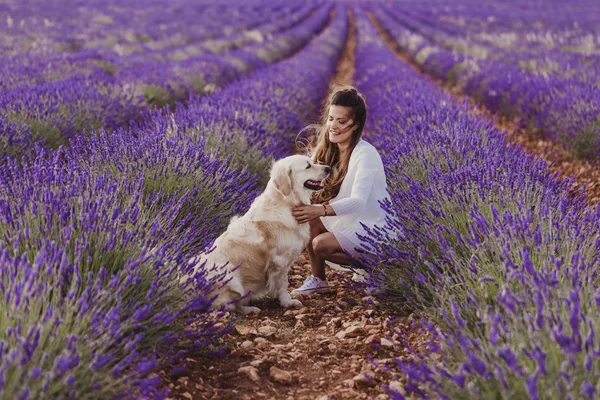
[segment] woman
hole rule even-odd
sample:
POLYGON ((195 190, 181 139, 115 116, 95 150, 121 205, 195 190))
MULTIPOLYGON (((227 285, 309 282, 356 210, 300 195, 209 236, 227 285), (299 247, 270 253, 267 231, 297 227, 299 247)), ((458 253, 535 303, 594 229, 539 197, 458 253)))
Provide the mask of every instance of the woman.
POLYGON ((367 113, 366 103, 362 95, 353 86, 342 86, 332 91, 322 115, 321 124, 316 126, 318 132, 316 148, 310 151, 311 158, 317 163, 332 166, 332 172, 329 178, 323 182, 324 189, 314 194, 312 202, 318 204, 296 207, 291 211, 299 223, 310 223, 311 238, 307 246, 310 260, 312 274, 308 276, 302 286, 292 291, 292 295, 329 292, 329 288, 325 274, 325 261, 346 265, 360 266, 359 259, 360 254, 357 250, 362 242, 357 235, 365 235, 366 231, 361 224, 371 227, 385 224, 385 213, 378 202, 388 196, 385 175, 382 160, 377 150, 361 138, 365 125, 367 113))

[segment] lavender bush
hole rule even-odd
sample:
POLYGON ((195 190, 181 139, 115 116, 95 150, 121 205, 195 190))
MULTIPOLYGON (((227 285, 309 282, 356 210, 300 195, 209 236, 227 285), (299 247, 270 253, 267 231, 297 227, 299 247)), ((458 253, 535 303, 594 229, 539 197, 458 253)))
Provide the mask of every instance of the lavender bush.
MULTIPOLYGON (((101 127, 109 130, 128 126, 132 120, 141 119, 151 104, 159 106, 186 99, 190 93, 205 94, 216 90, 226 83, 248 72, 289 56, 298 50, 325 27, 329 19, 331 3, 317 8, 309 3, 304 6, 302 16, 308 18, 288 17, 279 21, 276 25, 265 23, 265 9, 257 3, 255 9, 226 31, 229 36, 230 49, 239 48, 226 54, 203 54, 201 37, 192 29, 198 22, 191 24, 188 31, 176 30, 180 23, 172 15, 168 26, 160 22, 164 16, 159 4, 148 8, 133 26, 134 31, 153 32, 145 39, 131 32, 131 21, 124 19, 125 13, 137 8, 135 1, 116 13, 109 3, 103 3, 99 10, 108 8, 106 17, 108 22, 92 24, 97 30, 81 33, 73 23, 64 23, 60 16, 55 16, 41 28, 37 26, 33 33, 25 29, 34 21, 23 16, 23 32, 18 31, 12 41, 35 42, 22 53, 6 56, 2 67, 6 77, 0 85, 4 89, 0 98, 0 117, 11 123, 16 122, 26 125, 27 140, 42 141, 52 149, 65 144, 76 135, 97 131, 101 127), (257 42, 248 41, 235 45, 240 40, 230 36, 244 27, 254 27, 255 34, 268 39, 257 42), (104 42, 97 36, 105 34, 107 25, 118 25, 116 42, 104 42), (81 46, 71 50, 56 45, 61 41, 76 36, 81 38, 81 46), (151 22, 159 23, 172 36, 154 33, 151 22), (140 48, 123 49, 124 42, 140 48), (177 46, 178 41, 186 44, 177 46)), ((82 11, 83 16, 78 15, 77 21, 96 20, 98 16, 88 15, 82 11)), ((290 11, 280 5, 274 8, 282 15, 290 11)), ((216 17, 205 10, 202 19, 208 19, 216 17)), ((237 9, 235 1, 229 6, 238 12, 244 13, 244 8, 237 9)), ((231 18, 231 14, 221 12, 218 19, 231 18)), ((23 11, 18 7, 12 14, 15 19, 23 11)), ((219 38, 219 34, 208 32, 209 39, 219 38)), ((40 15, 48 15, 38 4, 39 11, 40 15)), ((219 26, 213 19, 207 26, 219 26)), ((180 11, 184 4, 178 4, 175 11, 180 11)), ((10 155, 15 155, 16 148, 12 147, 10 155)))
MULTIPOLYGON (((599 236, 598 209, 588 209, 582 197, 569 192, 569 182, 561 182, 547 170, 544 164, 507 143, 503 135, 490 124, 470 115, 466 104, 458 104, 395 57, 388 49, 365 13, 357 11, 357 82, 370 104, 370 140, 384 152, 391 198, 384 206, 390 216, 386 226, 371 232, 365 239, 368 261, 384 274, 389 295, 397 299, 399 308, 410 308, 423 318, 420 323, 433 335, 426 354, 415 349, 410 360, 396 359, 397 371, 406 377, 405 391, 426 397, 454 398, 593 398, 600 383, 594 373, 599 345, 594 333, 600 322, 597 317, 599 236)), ((402 394, 389 389, 393 398, 405 398, 402 394)))
POLYGON ((290 153, 293 134, 301 128, 307 115, 325 94, 347 34, 347 20, 340 4, 330 27, 292 58, 255 73, 210 96, 191 100, 186 109, 181 104, 173 115, 165 109, 154 111, 127 130, 103 131, 92 137, 76 136, 69 146, 52 151, 40 145, 20 161, 6 159, 0 175, 0 223, 3 234, 0 244, 1 271, 0 292, 4 307, 0 333, 0 395, 12 398, 62 397, 67 398, 129 397, 164 398, 167 394, 156 373, 159 367, 180 365, 191 353, 210 350, 229 327, 215 324, 220 315, 206 312, 213 299, 211 289, 216 282, 206 280, 202 270, 180 286, 179 277, 194 270, 186 260, 209 247, 233 214, 243 213, 259 191, 267 170, 252 173, 239 164, 244 155, 239 144, 244 141, 261 160, 290 153), (302 89, 290 96, 284 89, 293 78, 302 89), (237 111, 244 113, 225 121, 237 111), (224 138, 220 144, 214 138, 224 138))
POLYGON ((531 5, 524 8, 491 2, 475 6, 466 0, 457 5, 442 1, 416 6, 412 4, 394 8, 382 5, 370 8, 377 19, 405 53, 427 73, 458 87, 494 111, 520 120, 521 126, 536 130, 545 136, 561 143, 579 157, 596 159, 600 153, 599 77, 597 48, 598 22, 595 3, 582 0, 574 7, 531 5))

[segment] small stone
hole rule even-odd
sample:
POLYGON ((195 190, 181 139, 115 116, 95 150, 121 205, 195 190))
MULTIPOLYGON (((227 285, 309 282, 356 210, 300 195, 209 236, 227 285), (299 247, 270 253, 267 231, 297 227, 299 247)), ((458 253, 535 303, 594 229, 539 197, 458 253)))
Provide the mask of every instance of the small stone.
POLYGON ((341 340, 341 339, 345 339, 346 335, 346 331, 339 331, 339 332, 335 334, 335 337, 341 340))
POLYGON ((346 387, 353 388, 355 383, 353 379, 347 379, 342 382, 346 387))
POLYGON ((341 325, 341 318, 337 317, 336 317, 334 318, 333 318, 327 322, 327 326, 335 328, 339 328, 341 325))
POLYGON ((298 320, 303 320, 308 317, 310 317, 310 315, 308 314, 299 314, 294 317, 298 320))
POLYGON ((186 392, 185 392, 181 394, 183 395, 182 396, 188 399, 192 400, 193 398, 193 397, 190 393, 186 392))
POLYGON ((257 383, 260 379, 257 369, 253 366, 245 366, 247 367, 242 367, 238 369, 238 372, 240 372, 248 376, 248 378, 257 383))
POLYGON ((365 362, 362 367, 361 372, 373 372, 375 368, 375 365, 371 362, 365 362))
POLYGON ((297 320, 294 329, 298 330, 299 329, 304 329, 305 327, 305 325, 302 320, 297 320))
POLYGON ((376 398, 375 396, 375 400, 389 400, 389 396, 383 393, 379 394, 376 398))
POLYGON ((375 384, 374 380, 364 373, 360 373, 353 378, 352 379, 357 388, 360 387, 370 387, 375 386, 375 384))
POLYGON ((272 366, 269 371, 270 377, 273 381, 287 385, 290 385, 292 382, 292 376, 290 372, 282 370, 274 366, 272 366))
POLYGON ((259 334, 258 333, 255 327, 240 325, 236 325, 235 328, 236 332, 242 336, 255 335, 259 334))
POLYGON ((268 348, 271 344, 271 342, 266 339, 261 337, 257 337, 254 341, 259 349, 263 349, 268 348))
POLYGON ((394 344, 395 343, 386 338, 381 338, 380 343, 381 346, 387 348, 393 348, 394 344))
POLYGON ((407 395, 406 394, 404 387, 404 385, 399 381, 390 381, 388 385, 391 391, 401 394, 403 396, 407 395))
POLYGON ((263 361, 265 360, 259 359, 257 360, 252 360, 254 361, 250 362, 250 365, 254 367, 258 367, 265 362, 263 361))
POLYGON ((318 396, 315 400, 328 400, 331 398, 327 395, 320 395, 322 396, 318 396))
POLYGON ((177 382, 184 386, 187 386, 188 380, 188 378, 186 377, 181 377, 177 379, 177 382))
POLYGON ((293 344, 289 343, 285 344, 274 344, 272 347, 273 349, 278 350, 290 350, 293 348, 293 344))
POLYGON ((245 349, 252 348, 254 345, 253 341, 247 340, 242 343, 241 342, 240 348, 245 349))
POLYGON ((368 336, 364 342, 366 344, 378 343, 379 341, 379 337, 375 334, 371 334, 373 335, 368 336))
POLYGON ((345 337, 348 338, 354 338, 360 336, 364 334, 364 330, 361 327, 357 326, 349 326, 345 331, 345 337))
POLYGON ((277 332, 277 328, 273 326, 269 325, 265 325, 267 326, 261 326, 258 330, 258 334, 262 335, 260 336, 268 337, 272 336, 277 332))

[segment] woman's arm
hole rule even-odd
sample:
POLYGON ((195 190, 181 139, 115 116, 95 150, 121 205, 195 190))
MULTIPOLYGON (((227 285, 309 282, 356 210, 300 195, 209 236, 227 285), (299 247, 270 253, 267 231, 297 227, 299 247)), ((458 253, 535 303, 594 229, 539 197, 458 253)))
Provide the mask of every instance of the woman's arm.
POLYGON ((373 187, 373 183, 380 168, 382 169, 381 159, 378 153, 360 153, 353 161, 353 165, 356 165, 356 172, 351 191, 350 196, 335 201, 331 204, 321 205, 311 205, 296 207, 292 209, 292 215, 296 218, 299 223, 305 223, 320 217, 329 216, 344 215, 362 212, 365 208, 369 197, 373 187), (325 216, 325 208, 328 212, 325 216))
POLYGON ((292 208, 292 214, 296 219, 300 223, 305 223, 323 216, 332 216, 336 215, 332 207, 328 204, 324 203, 324 204, 309 205, 296 207, 292 208), (325 208, 328 211, 325 215, 325 208))

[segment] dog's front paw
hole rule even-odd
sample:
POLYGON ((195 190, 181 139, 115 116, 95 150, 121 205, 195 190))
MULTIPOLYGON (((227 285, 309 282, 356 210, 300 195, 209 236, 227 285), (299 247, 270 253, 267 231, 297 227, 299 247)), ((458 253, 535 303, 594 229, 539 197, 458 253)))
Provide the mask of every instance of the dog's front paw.
POLYGON ((245 315, 252 313, 258 313, 262 310, 260 308, 251 306, 241 306, 239 309, 240 312, 245 315))
POLYGON ((281 302, 282 307, 286 308, 295 307, 301 307, 304 305, 298 300, 294 299, 290 299, 290 300, 285 302, 281 302))

